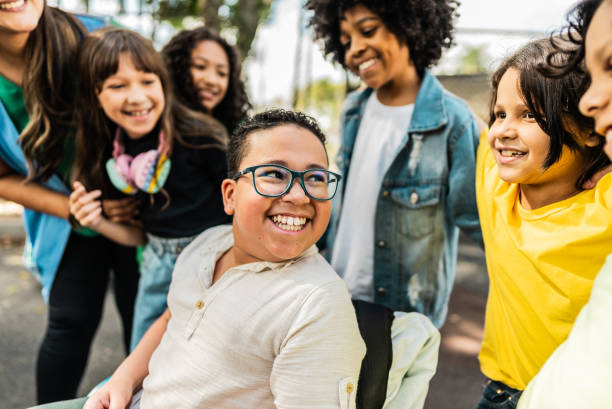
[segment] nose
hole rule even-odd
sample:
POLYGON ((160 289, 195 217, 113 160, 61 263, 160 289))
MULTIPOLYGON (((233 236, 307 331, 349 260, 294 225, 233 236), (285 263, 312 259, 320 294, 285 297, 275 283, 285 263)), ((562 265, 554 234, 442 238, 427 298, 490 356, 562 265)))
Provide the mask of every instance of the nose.
POLYGON ((598 89, 591 84, 587 90, 581 98, 579 102, 579 108, 582 114, 586 116, 593 117, 597 114, 597 112, 606 107, 609 103, 610 96, 604 90, 598 89))
POLYGON ((365 46, 365 42, 358 36, 354 36, 351 40, 349 49, 346 51, 345 58, 347 61, 351 58, 355 58, 361 56, 366 47, 365 46))
POLYGON ((140 103, 146 100, 146 95, 144 90, 139 86, 134 86, 130 88, 130 92, 128 93, 127 100, 128 103, 135 104, 140 103))
POLYGON ((492 126, 489 132, 491 135, 497 139, 512 139, 517 136, 516 129, 512 121, 508 117, 502 121, 497 123, 492 126))
POLYGON ((281 197, 281 200, 289 202, 296 204, 305 204, 310 202, 310 198, 306 194, 300 183, 299 179, 295 178, 292 183, 292 185, 288 191, 281 197))

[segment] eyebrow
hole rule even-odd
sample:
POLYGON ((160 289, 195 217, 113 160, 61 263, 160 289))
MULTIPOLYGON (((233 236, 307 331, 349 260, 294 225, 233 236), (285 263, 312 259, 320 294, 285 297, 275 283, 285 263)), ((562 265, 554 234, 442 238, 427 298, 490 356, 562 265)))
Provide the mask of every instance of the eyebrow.
MULTIPOLYGON (((196 56, 192 59, 195 60, 200 60, 206 63, 210 63, 210 59, 209 61, 207 58, 200 56, 196 56)), ((214 65, 218 67, 228 68, 229 66, 228 64, 222 63, 218 63, 214 65)))
MULTIPOLYGON (((288 166, 287 162, 282 160, 269 160, 271 161, 266 161, 265 164, 274 164, 284 166, 288 168, 290 168, 290 166, 288 166)), ((307 169, 327 169, 326 166, 319 164, 315 163, 311 163, 307 165, 307 169)))
MULTIPOLYGON (((361 19, 356 22, 357 25, 361 24, 370 20, 378 20, 378 18, 373 16, 367 16, 361 19)), ((342 22, 342 20, 346 21, 346 17, 342 16, 340 19, 342 22)))

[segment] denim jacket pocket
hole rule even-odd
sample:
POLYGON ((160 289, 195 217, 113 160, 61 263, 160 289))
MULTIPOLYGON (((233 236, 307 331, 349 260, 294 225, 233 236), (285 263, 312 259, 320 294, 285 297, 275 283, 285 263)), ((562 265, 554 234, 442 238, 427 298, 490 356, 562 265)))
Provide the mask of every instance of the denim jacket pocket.
POLYGON ((401 206, 396 206, 398 211, 396 220, 399 222, 402 234, 412 237, 418 238, 431 233, 434 228, 436 212, 437 207, 440 202, 441 188, 441 184, 423 184, 395 188, 391 189, 391 198, 393 202, 401 206))

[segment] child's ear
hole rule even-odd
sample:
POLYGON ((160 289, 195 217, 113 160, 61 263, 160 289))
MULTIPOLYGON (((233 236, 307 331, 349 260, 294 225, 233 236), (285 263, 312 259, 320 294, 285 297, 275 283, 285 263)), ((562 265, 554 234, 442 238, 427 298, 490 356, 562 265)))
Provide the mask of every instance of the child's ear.
POLYGON ((594 147, 600 146, 602 143, 602 137, 599 135, 593 132, 584 138, 584 142, 585 146, 593 148, 594 147))
POLYGON ((222 193, 223 203, 225 213, 229 215, 233 215, 235 210, 236 181, 231 179, 224 179, 222 182, 221 189, 222 193))

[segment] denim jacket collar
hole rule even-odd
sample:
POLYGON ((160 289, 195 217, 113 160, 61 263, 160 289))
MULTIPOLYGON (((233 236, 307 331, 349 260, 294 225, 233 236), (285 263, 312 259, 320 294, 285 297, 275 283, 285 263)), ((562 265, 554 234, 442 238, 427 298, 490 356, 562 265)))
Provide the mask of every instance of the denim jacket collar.
MULTIPOLYGON (((415 103, 415 108, 413 112, 409 128, 407 133, 432 131, 441 127, 448 123, 448 116, 445 109, 443 98, 444 91, 438 80, 426 69, 415 103)), ((365 103, 374 90, 370 87, 361 92, 352 94, 349 99, 345 113, 347 117, 357 115, 361 116, 365 108, 365 103)))

